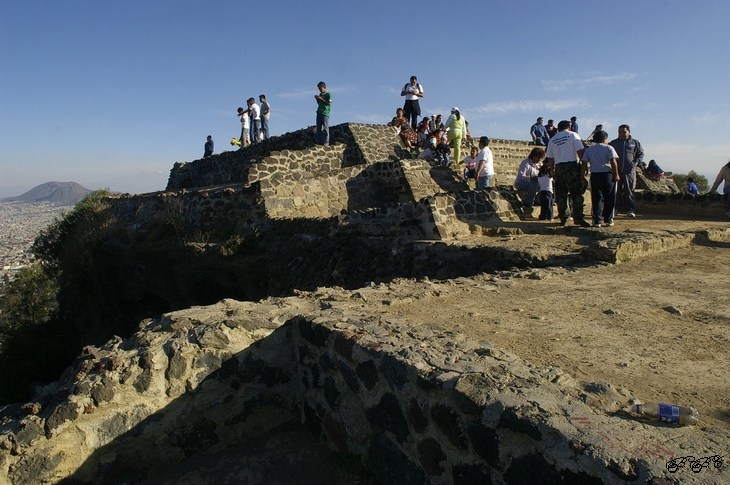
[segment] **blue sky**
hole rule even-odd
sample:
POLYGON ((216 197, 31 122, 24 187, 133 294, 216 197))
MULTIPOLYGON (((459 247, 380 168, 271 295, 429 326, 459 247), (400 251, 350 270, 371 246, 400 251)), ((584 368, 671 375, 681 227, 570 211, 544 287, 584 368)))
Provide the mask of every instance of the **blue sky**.
POLYGON ((693 169, 712 180, 730 156, 728 23, 730 3, 725 0, 556 1, 526 1, 392 2, 373 0, 367 2, 166 0, 106 2, 83 0, 2 0, 0 12, 0 190, 27 189, 49 180, 76 181, 90 188, 109 186, 115 190, 134 191, 129 178, 141 172, 168 172, 174 162, 201 158, 206 135, 213 135, 217 152, 229 149, 228 141, 241 130, 235 111, 248 97, 266 94, 272 106, 270 128, 273 136, 314 124, 316 83, 324 79, 333 95, 332 125, 347 122, 386 123, 401 104, 400 89, 414 73, 426 91, 421 104, 425 113, 445 113, 457 105, 470 123, 472 133, 496 138, 529 139, 529 128, 537 116, 559 120, 577 116, 584 137, 600 122, 613 139, 618 125, 626 122, 644 146, 647 159, 655 158, 664 169, 683 173, 693 169))

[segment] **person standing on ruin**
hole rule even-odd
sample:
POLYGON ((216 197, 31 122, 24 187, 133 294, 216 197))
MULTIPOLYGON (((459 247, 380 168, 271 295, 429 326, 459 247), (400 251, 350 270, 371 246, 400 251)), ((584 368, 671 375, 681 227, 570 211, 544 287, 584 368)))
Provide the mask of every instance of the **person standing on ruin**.
POLYGON ((550 172, 554 179, 554 188, 560 222, 563 226, 567 223, 567 219, 571 216, 568 206, 568 196, 572 203, 572 216, 575 224, 585 227, 591 226, 584 218, 584 201, 583 194, 587 183, 586 179, 581 177, 581 170, 579 162, 584 150, 584 146, 578 135, 570 130, 570 122, 566 120, 561 120, 558 125, 559 132, 550 140, 547 150, 547 160, 550 167, 550 172))
POLYGON ((476 165, 476 190, 483 190, 488 188, 495 175, 494 168, 493 155, 491 150, 489 147, 490 139, 486 136, 481 136, 479 142, 479 146, 480 150, 477 156, 476 165))
POLYGON ((261 127, 262 139, 265 140, 269 138, 269 128, 270 106, 264 94, 260 94, 259 98, 261 113, 261 127))
POLYGON ((419 84, 416 75, 410 77, 410 83, 405 84, 401 92, 401 96, 405 96, 404 110, 406 117, 410 120, 412 129, 416 130, 418 122, 418 118, 421 114, 421 110, 419 100, 424 94, 423 87, 419 84))
POLYGON ((578 135, 578 127, 577 118, 578 117, 574 116, 570 118, 570 130, 577 135, 578 135))
POLYGON ((247 100, 249 116, 250 116, 250 137, 251 145, 261 141, 261 115, 260 107, 256 104, 255 99, 252 97, 247 100))
POLYGON ((724 183, 723 192, 726 198, 726 211, 725 213, 727 217, 730 217, 730 160, 727 164, 723 165, 714 182, 708 193, 712 194, 717 190, 721 183, 724 183))
POLYGON ((331 110, 331 94, 327 90, 326 84, 321 80, 317 85, 319 93, 314 96, 317 103, 316 120, 316 143, 322 145, 329 145, 329 118, 331 110))
POLYGON ((207 138, 206 142, 204 146, 204 158, 208 157, 212 155, 214 150, 214 143, 211 135, 208 135, 207 138))
POLYGON ((535 145, 542 146, 547 146, 549 139, 547 131, 543 123, 543 117, 538 117, 535 123, 531 126, 530 133, 532 140, 535 145))
POLYGON ((550 139, 556 135, 558 131, 557 127, 554 124, 554 120, 550 119, 549 119, 545 128, 549 138, 550 139))
POLYGON ((618 156, 614 148, 606 143, 608 135, 605 131, 599 130, 594 133, 592 139, 594 145, 587 147, 582 155, 581 175, 584 179, 590 169, 590 179, 593 227, 601 227, 602 222, 608 226, 613 226, 614 211, 616 198, 616 185, 619 179, 617 160, 618 156))
POLYGON ((240 145, 242 148, 250 145, 249 130, 249 123, 250 117, 248 111, 243 109, 242 107, 238 107, 237 112, 241 122, 242 127, 241 132, 240 140, 240 145))
POLYGON ((619 182, 616 207, 616 212, 626 212, 627 216, 633 218, 636 214, 635 194, 636 180, 636 169, 638 165, 643 164, 644 153, 640 142, 632 137, 630 128, 628 124, 623 124, 618 127, 618 137, 609 143, 615 150, 619 158, 618 164, 620 181, 619 182))
POLYGON ((603 127, 602 124, 598 124, 588 137, 585 139, 588 141, 592 141, 595 134, 600 131, 603 131, 603 127))
POLYGON ((454 161, 458 164, 461 160, 461 150, 462 140, 466 137, 467 131, 465 118, 462 116, 458 107, 453 107, 451 110, 451 114, 444 127, 447 129, 447 139, 454 149, 454 161))

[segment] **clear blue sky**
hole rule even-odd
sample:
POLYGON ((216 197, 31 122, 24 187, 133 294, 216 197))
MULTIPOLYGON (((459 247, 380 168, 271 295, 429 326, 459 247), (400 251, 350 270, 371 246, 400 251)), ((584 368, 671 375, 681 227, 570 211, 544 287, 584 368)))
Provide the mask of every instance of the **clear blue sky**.
POLYGON ((231 148, 228 142, 241 131, 235 111, 249 97, 265 93, 272 105, 271 130, 273 136, 314 124, 316 82, 325 80, 334 98, 330 123, 356 122, 385 123, 402 103, 400 89, 414 73, 426 90, 421 106, 426 113, 446 113, 456 104, 469 121, 473 135, 528 140, 530 126, 538 115, 558 121, 577 115, 583 137, 601 122, 612 139, 619 124, 628 123, 645 148, 647 159, 656 159, 664 169, 684 173, 693 169, 712 179, 730 156, 729 84, 730 2, 724 0, 561 1, 476 1, 439 2, 337 1, 278 1, 128 0, 113 2, 82 0, 1 0, 0 5, 0 187, 31 187, 50 180, 76 181, 92 189, 105 181, 146 171, 168 172, 174 162, 201 158, 206 135, 213 135, 217 152, 231 148))

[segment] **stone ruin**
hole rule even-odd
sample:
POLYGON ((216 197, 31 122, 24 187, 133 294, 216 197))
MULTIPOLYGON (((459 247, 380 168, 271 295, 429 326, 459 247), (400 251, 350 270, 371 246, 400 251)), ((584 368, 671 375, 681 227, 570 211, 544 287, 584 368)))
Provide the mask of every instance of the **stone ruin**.
MULTIPOLYGON (((698 442, 676 451, 664 442, 668 428, 648 428, 593 410, 574 380, 556 368, 538 368, 483 341, 471 341, 460 333, 408 328, 406 322, 368 312, 367 300, 419 297, 399 294, 393 278, 416 278, 426 288, 430 278, 455 278, 504 269, 624 261, 652 252, 690 244, 697 238, 730 239, 728 230, 685 233, 620 235, 522 221, 519 196, 511 187, 517 165, 531 149, 525 141, 493 140, 498 186, 482 192, 473 192, 454 170, 410 158, 389 126, 346 124, 331 128, 331 147, 316 146, 310 129, 284 135, 244 149, 173 166, 166 192, 113 196, 106 202, 106 222, 128 238, 103 245, 98 259, 111 260, 131 252, 139 264, 107 285, 120 287, 113 295, 91 286, 80 291, 95 307, 89 315, 110 325, 154 312, 132 334, 87 347, 57 382, 38 389, 34 402, 4 408, 0 440, 0 481, 6 483, 166 483, 195 476, 202 483, 268 483, 251 457, 261 439, 281 432, 294 423, 340 456, 353 457, 374 483, 672 483, 662 457, 705 453, 714 443, 698 442), (542 255, 473 241, 472 237, 529 232, 546 235, 573 230, 583 244, 579 252, 542 255), (167 251, 149 252, 164 236, 197 248, 194 254, 165 259, 167 251), (612 436, 623 432, 634 442, 618 444, 612 436), (484 255, 476 266, 466 254, 484 255), (642 458, 626 450, 645 451, 642 458), (171 228, 159 237, 160 226, 171 228)), ((708 196, 692 200, 669 191, 642 193, 640 204, 657 212, 722 214, 722 200, 708 196)), ((317 477, 334 480, 321 465, 317 477)))

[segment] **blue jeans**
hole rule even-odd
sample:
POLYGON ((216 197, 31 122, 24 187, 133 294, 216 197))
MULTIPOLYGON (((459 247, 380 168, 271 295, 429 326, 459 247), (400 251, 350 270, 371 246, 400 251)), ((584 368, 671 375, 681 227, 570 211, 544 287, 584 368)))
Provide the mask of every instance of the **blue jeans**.
POLYGON ((329 145, 329 116, 324 115, 320 113, 317 113, 316 120, 316 143, 323 145, 329 145))
POLYGON ((263 139, 267 139, 269 138, 268 119, 262 116, 261 119, 261 130, 263 135, 263 139))
POLYGON ((626 174, 620 174, 616 206, 616 211, 636 213, 635 197, 636 175, 636 171, 631 172, 626 174))
POLYGON ((554 199, 553 192, 549 191, 540 191, 540 199, 541 211, 539 217, 540 220, 552 220, 554 216, 553 213, 553 205, 554 199))
POLYGON ((530 180, 522 179, 515 182, 515 189, 522 190, 528 192, 523 202, 525 206, 531 207, 534 205, 536 196, 539 189, 539 185, 537 180, 530 180))
POLYGON ((476 190, 483 190, 489 187, 491 181, 493 177, 493 175, 489 175, 485 176, 482 176, 477 179, 476 186, 476 190))
POLYGON ((259 135, 261 131, 261 119, 257 120, 252 120, 250 130, 250 138, 251 144, 256 144, 259 140, 259 135))

